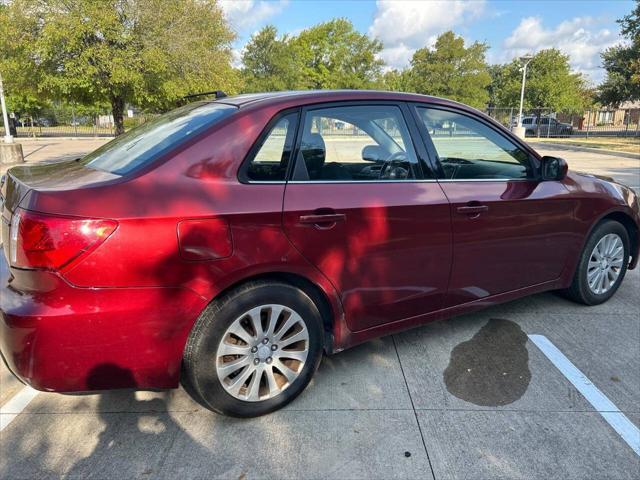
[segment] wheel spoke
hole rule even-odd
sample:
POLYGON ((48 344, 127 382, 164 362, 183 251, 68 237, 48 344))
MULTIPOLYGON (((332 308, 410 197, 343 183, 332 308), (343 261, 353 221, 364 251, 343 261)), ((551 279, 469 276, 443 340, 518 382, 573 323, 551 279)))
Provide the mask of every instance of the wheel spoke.
POLYGON ((237 397, 241 388, 244 384, 248 378, 255 370, 254 365, 250 364, 246 366, 243 372, 233 379, 231 384, 226 388, 237 397))
POLYGON ((267 365, 265 369, 265 374, 267 379, 267 383, 269 391, 269 395, 270 397, 275 395, 279 392, 279 388, 276 381, 274 374, 272 365, 267 365))
POLYGON ((278 357, 281 359, 291 359, 303 362, 307 359, 308 352, 306 349, 302 351, 288 350, 283 350, 279 352, 278 357))
POLYGON ((263 328, 262 330, 261 315, 262 307, 258 307, 253 309, 248 312, 248 316, 250 320, 255 333, 255 338, 259 339, 264 336, 263 328))
POLYGON ((274 360, 274 365, 280 373, 281 372, 287 379, 288 383, 291 383, 297 376, 297 372, 293 370, 286 365, 278 359, 274 360))
POLYGON ((240 322, 235 322, 228 328, 227 332, 236 336, 247 344, 251 344, 253 340, 252 336, 247 332, 240 322))
POLYGON ((297 314, 293 313, 291 315, 285 322, 277 332, 276 331, 274 337, 276 341, 280 342, 283 335, 287 333, 299 320, 300 322, 300 318, 297 314))
POLYGON ((595 293, 599 293, 598 289, 599 289, 598 285, 599 285, 601 274, 602 276, 602 272, 601 270, 597 270, 597 274, 595 276, 589 283, 590 287, 594 292, 595 293))
POLYGON ((284 307, 279 305, 275 305, 271 307, 270 312, 268 325, 266 335, 268 337, 272 337, 274 333, 277 322, 284 308, 284 307))
POLYGON ((622 267, 623 263, 623 262, 622 258, 618 258, 616 259, 611 261, 610 266, 619 268, 622 267))
POLYGON ((283 348, 287 346, 302 340, 307 340, 308 338, 308 334, 306 330, 301 330, 301 331, 291 336, 284 339, 279 340, 281 348, 283 348))
POLYGON ((259 400, 259 393, 260 385, 264 369, 262 366, 259 366, 255 369, 255 373, 252 378, 247 388, 247 396, 246 394, 248 400, 255 401, 259 400))
POLYGON ((599 291, 600 293, 604 293, 605 289, 606 273, 607 272, 601 272, 599 284, 599 291))
POLYGON ((218 366, 217 370, 219 375, 221 379, 224 379, 241 368, 245 367, 252 362, 248 355, 230 362, 223 363, 218 366))
POLYGON ((248 355, 250 352, 250 347, 247 345, 239 345, 227 343, 225 340, 219 347, 218 352, 218 356, 233 355, 248 355))

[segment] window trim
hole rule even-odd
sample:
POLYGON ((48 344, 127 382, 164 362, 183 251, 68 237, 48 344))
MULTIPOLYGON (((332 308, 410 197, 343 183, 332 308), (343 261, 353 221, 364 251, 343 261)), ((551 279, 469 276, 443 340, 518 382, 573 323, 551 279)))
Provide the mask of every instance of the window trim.
POLYGON ((430 161, 437 166, 437 181, 446 183, 457 182, 519 182, 542 181, 540 160, 537 154, 527 145, 520 139, 507 131, 502 131, 503 127, 498 128, 494 123, 476 114, 458 108, 424 102, 413 102, 410 104, 413 117, 429 155, 430 161), (509 179, 502 178, 488 179, 449 179, 445 178, 444 170, 439 158, 438 154, 430 134, 421 119, 418 110, 420 108, 425 108, 444 111, 468 117, 482 124, 518 147, 527 154, 529 159, 532 163, 535 173, 535 177, 521 179, 517 178, 509 179))
POLYGON ((427 178, 425 174, 425 166, 424 157, 427 153, 423 144, 419 140, 417 128, 414 123, 415 121, 406 102, 390 100, 345 100, 308 104, 301 107, 296 135, 295 145, 292 154, 293 161, 289 169, 288 183, 295 184, 360 184, 373 183, 377 184, 400 183, 433 183, 437 182, 435 172, 431 171, 433 178, 427 178), (403 180, 330 180, 293 180, 293 173, 298 157, 303 131, 303 124, 307 113, 311 111, 350 106, 390 106, 398 108, 401 116, 405 123, 416 158, 416 173, 419 178, 403 180))
POLYGON ((296 141, 300 125, 301 115, 301 107, 294 107, 282 110, 278 112, 269 120, 248 151, 239 168, 237 174, 238 181, 243 184, 267 184, 280 185, 286 183, 292 169, 295 159, 294 154, 296 150, 296 141), (249 166, 265 142, 272 130, 282 118, 292 114, 296 114, 296 120, 294 136, 294 140, 287 165, 284 180, 253 180, 248 177, 249 166))

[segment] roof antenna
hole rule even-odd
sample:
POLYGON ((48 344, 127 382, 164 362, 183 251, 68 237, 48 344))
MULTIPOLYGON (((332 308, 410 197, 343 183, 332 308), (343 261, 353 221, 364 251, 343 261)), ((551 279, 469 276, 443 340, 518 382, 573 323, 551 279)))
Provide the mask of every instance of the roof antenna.
POLYGON ((181 97, 184 99, 196 98, 197 97, 210 95, 214 95, 216 99, 224 98, 228 96, 227 95, 224 91, 218 90, 215 91, 205 92, 186 95, 187 96, 181 97))

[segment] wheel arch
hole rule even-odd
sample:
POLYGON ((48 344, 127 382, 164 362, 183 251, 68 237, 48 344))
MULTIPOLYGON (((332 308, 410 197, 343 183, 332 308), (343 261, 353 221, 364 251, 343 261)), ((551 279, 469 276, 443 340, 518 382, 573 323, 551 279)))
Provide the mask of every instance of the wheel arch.
POLYGON ((631 243, 630 247, 631 261, 629 265, 629 269, 635 268, 638 262, 638 249, 640 240, 638 226, 630 215, 621 211, 615 211, 607 214, 598 220, 592 227, 589 234, 601 223, 608 220, 613 220, 623 225, 627 232, 631 243))
POLYGON ((640 234, 638 228, 638 226, 631 215, 623 211, 617 210, 606 212, 593 223, 584 239, 583 246, 596 228, 605 221, 612 220, 622 224, 628 233, 631 245, 630 244, 631 261, 629 265, 630 270, 636 268, 638 261, 638 248, 640 245, 640 234))
POLYGON ((323 322, 324 338, 324 350, 328 353, 332 353, 334 349, 334 329, 336 321, 340 314, 333 305, 328 295, 321 286, 304 276, 297 273, 286 272, 282 271, 272 271, 251 275, 228 285, 217 293, 211 302, 231 291, 241 287, 249 282, 273 280, 287 283, 294 286, 304 292, 313 302, 319 310, 323 322))

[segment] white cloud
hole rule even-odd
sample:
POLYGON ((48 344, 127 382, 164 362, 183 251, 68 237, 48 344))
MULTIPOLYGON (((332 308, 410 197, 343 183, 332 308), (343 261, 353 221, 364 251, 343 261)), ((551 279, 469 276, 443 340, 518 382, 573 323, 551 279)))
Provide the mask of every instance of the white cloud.
POLYGON ((555 28, 545 28, 540 17, 527 17, 522 19, 520 23, 503 44, 502 61, 508 61, 529 52, 534 53, 543 49, 556 48, 569 55, 572 68, 586 74, 596 83, 602 80, 604 76, 604 71, 601 67, 600 53, 607 48, 620 43, 620 39, 617 34, 606 28, 598 28, 599 21, 591 17, 579 17, 559 23, 555 28))
POLYGON ((467 24, 480 16, 484 12, 485 0, 471 2, 459 0, 421 2, 414 1, 384 0, 377 0, 377 7, 373 22, 368 31, 369 35, 377 38, 383 42, 385 47, 380 56, 390 67, 401 68, 407 65, 416 49, 426 46, 432 46, 439 34, 458 26, 467 24))
POLYGON ((242 31, 257 25, 263 22, 269 18, 281 12, 288 4, 290 0, 275 0, 271 1, 265 0, 220 0, 219 2, 227 19, 236 31, 242 31))

